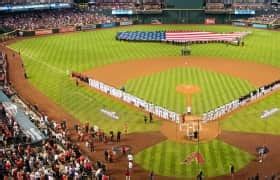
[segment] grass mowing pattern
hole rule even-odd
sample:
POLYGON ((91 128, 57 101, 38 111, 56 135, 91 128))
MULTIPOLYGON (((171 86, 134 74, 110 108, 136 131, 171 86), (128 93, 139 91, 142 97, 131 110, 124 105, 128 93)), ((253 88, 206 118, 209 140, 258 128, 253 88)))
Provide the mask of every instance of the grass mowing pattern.
MULTIPOLYGON (((199 171, 196 161, 189 165, 181 164, 186 157, 193 152, 197 152, 198 146, 195 144, 183 144, 170 141, 164 141, 141 152, 137 154, 135 159, 137 163, 147 170, 151 171, 153 170, 156 174, 160 174, 165 176, 188 177, 193 177, 197 175, 199 171)), ((205 163, 199 167, 204 173, 206 177, 215 176, 229 174, 229 167, 231 163, 234 165, 237 171, 242 168, 254 158, 250 154, 232 146, 218 140, 214 140, 208 143, 201 143, 199 146, 199 151, 204 157, 205 163)))
MULTIPOLYGON (((63 34, 23 40, 9 46, 18 51, 20 50, 23 57, 26 70, 31 82, 41 91, 70 113, 83 122, 87 121, 98 126, 107 131, 112 130, 122 130, 125 122, 128 122, 128 132, 138 132, 158 130, 160 124, 158 121, 148 126, 143 123, 143 113, 137 111, 121 103, 96 92, 85 88, 77 88, 67 75, 67 71, 84 71, 96 67, 117 62, 133 59, 138 60, 155 57, 178 56, 180 55, 181 46, 174 46, 169 44, 153 43, 132 43, 115 41, 116 32, 120 31, 129 30, 133 31, 140 30, 146 31, 151 30, 196 30, 222 32, 242 31, 247 29, 228 26, 205 26, 193 25, 189 26, 179 25, 168 25, 152 26, 136 26, 86 32, 81 32, 70 34, 63 34), (116 111, 120 118, 118 121, 113 121, 102 114, 98 111, 104 107, 112 111, 116 111)), ((201 44, 191 46, 192 54, 196 56, 204 56, 221 57, 233 59, 238 59, 242 61, 251 61, 268 64, 280 67, 280 53, 273 53, 279 51, 280 33, 278 32, 250 29, 254 33, 245 39, 245 47, 227 46, 223 44, 201 44)), ((179 164, 188 153, 194 151, 196 147, 193 145, 184 145, 166 141, 148 149, 137 155, 136 160, 146 168, 164 175, 191 177, 197 174, 196 165, 186 167, 179 164)), ((229 173, 228 164, 233 163, 237 169, 241 168, 253 158, 248 154, 216 140, 209 143, 201 145, 201 150, 206 158, 207 162, 203 168, 206 176, 215 176, 229 173)), ((254 130, 255 124, 246 120, 246 126, 242 125, 250 130, 254 130)), ((232 93, 236 90, 232 89, 232 93)))
POLYGON ((279 135, 280 133, 279 129, 280 119, 280 112, 278 112, 266 119, 261 119, 260 117, 263 112, 263 111, 272 109, 273 108, 280 108, 280 92, 278 92, 263 100, 257 103, 258 104, 251 105, 243 109, 236 113, 231 115, 231 116, 221 123, 224 130, 244 132, 250 132, 265 133, 279 135))
MULTIPOLYGON (((21 52, 27 73, 30 77, 30 81, 41 91, 78 119, 84 122, 88 120, 92 123, 100 126, 107 131, 112 130, 122 129, 124 122, 128 122, 130 132, 157 130, 159 126, 156 122, 153 126, 146 127, 142 124, 143 114, 118 102, 116 102, 96 92, 91 92, 82 88, 76 88, 74 84, 66 75, 66 71, 84 71, 99 66, 132 59, 139 59, 164 56, 179 56, 181 47, 168 44, 154 43, 136 43, 120 42, 115 40, 116 32, 120 31, 129 30, 133 31, 138 30, 195 30, 221 32, 243 31, 247 29, 228 26, 210 26, 192 25, 188 26, 182 25, 176 25, 144 26, 144 25, 101 30, 97 31, 81 32, 70 34, 63 34, 44 37, 27 39, 10 45, 10 47, 21 52), (118 121, 113 121, 99 113, 99 108, 106 107, 110 110, 115 111, 120 115, 121 119, 118 121)), ((253 31, 253 35, 251 35, 245 39, 245 47, 228 46, 221 44, 204 44, 192 46, 192 54, 198 56, 214 56, 253 61, 280 66, 280 53, 272 53, 279 51, 280 33, 271 31, 249 29, 253 31)))
POLYGON ((67 76, 66 72, 54 68, 28 57, 24 56, 24 59, 26 64, 26 68, 30 70, 29 75, 32 83, 38 85, 36 86, 44 92, 47 90, 47 95, 57 103, 64 106, 61 106, 75 117, 77 117, 80 121, 85 122, 89 121, 92 125, 97 125, 109 133, 110 129, 115 131, 124 129, 124 124, 127 123, 128 125, 128 133, 133 132, 138 132, 153 131, 159 128, 160 122, 155 120, 154 123, 147 125, 144 124, 143 119, 144 114, 124 104, 120 103, 116 100, 109 98, 86 87, 76 87, 75 82, 70 80, 69 76, 67 76), (113 120, 100 112, 101 107, 107 109, 111 111, 117 112, 117 115, 121 118, 118 120, 113 120), (41 77, 40 79, 36 78, 37 76, 41 77))
POLYGON ((201 92, 192 96, 192 109, 195 114, 201 114, 208 111, 213 109, 221 105, 229 102, 241 96, 246 94, 255 88, 247 81, 243 80, 227 75, 219 73, 201 70, 197 68, 174 68, 163 72, 155 73, 155 74, 138 78, 133 80, 128 81, 125 86, 127 91, 137 96, 161 106, 179 113, 183 113, 186 108, 186 100, 184 96, 180 93, 176 92, 176 86, 182 84, 199 86, 201 88, 201 92))

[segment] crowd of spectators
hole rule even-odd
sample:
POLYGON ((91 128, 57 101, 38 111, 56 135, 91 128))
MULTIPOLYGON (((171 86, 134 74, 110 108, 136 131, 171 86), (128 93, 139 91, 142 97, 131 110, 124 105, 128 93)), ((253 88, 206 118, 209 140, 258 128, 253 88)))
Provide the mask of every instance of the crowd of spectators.
POLYGON ((127 18, 121 18, 113 16, 108 16, 101 14, 97 12, 92 12, 82 11, 74 9, 69 9, 67 10, 58 10, 56 11, 52 10, 48 11, 26 12, 14 14, 9 14, 1 17, 0 26, 7 27, 12 28, 10 29, 31 30, 42 29, 59 28, 63 27, 72 26, 92 24, 99 24, 117 22, 127 21, 127 18))
POLYGON ((164 0, 143 0, 142 2, 135 0, 128 0, 124 1, 120 0, 105 0, 107 1, 100 0, 96 0, 96 2, 92 4, 98 8, 109 9, 122 9, 141 10, 157 10, 162 8, 164 4, 163 1, 164 0))
POLYGON ((252 23, 267 24, 272 24, 276 22, 277 20, 278 22, 280 18, 280 14, 271 14, 267 15, 263 15, 255 17, 249 18, 248 17, 248 22, 252 23))
MULTIPOLYGON (((102 180, 109 179, 109 176, 106 176, 107 172, 106 165, 99 161, 91 162, 89 158, 83 155, 78 146, 72 143, 69 138, 70 137, 69 130, 66 126, 66 120, 59 123, 50 120, 45 116, 36 112, 30 107, 25 104, 6 83, 2 88, 4 93, 10 98, 14 105, 16 105, 25 111, 25 113, 36 126, 43 133, 46 138, 40 142, 33 142, 30 136, 21 128, 13 114, 4 106, 5 102, 0 102, 0 179, 28 179, 32 180, 43 179, 86 179, 91 179, 102 180)), ((79 129, 79 131, 86 133, 88 129, 79 129)), ((1 55, 1 60, 5 60, 4 56, 1 55)))
POLYGON ((222 2, 218 2, 214 1, 216 2, 207 2, 206 5, 206 9, 209 10, 266 10, 273 9, 274 6, 272 4, 264 3, 253 3, 239 2, 241 3, 236 2, 231 4, 225 4, 222 2))
POLYGON ((6 73, 7 75, 6 69, 7 65, 5 60, 3 59, 5 58, 3 54, 0 52, 0 85, 4 86, 3 85, 6 83, 6 73))
MULTIPOLYGON (((65 123, 57 123, 53 121, 50 121, 46 118, 32 118, 32 120, 48 139, 38 144, 32 144, 30 139, 25 140, 19 139, 20 134, 24 134, 19 126, 13 118, 8 118, 4 109, 2 107, 0 114, 1 114, 0 129, 3 136, 0 140, 0 179, 7 177, 11 177, 15 179, 65 179, 70 178, 74 179, 93 178, 100 180, 106 178, 110 178, 104 174, 106 174, 106 166, 98 160, 94 165, 89 159, 83 155, 78 147, 69 140, 69 131, 66 127, 65 123)), ((19 101, 18 97, 13 96, 13 102, 19 101)), ((29 110, 25 112, 31 116, 33 116, 29 110)))

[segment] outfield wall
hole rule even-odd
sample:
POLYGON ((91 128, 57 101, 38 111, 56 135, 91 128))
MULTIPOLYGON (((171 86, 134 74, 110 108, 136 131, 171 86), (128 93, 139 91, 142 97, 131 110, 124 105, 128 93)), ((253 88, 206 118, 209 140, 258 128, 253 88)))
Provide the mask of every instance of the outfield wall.
POLYGON ((142 14, 134 15, 132 16, 133 20, 139 23, 140 24, 151 24, 152 20, 155 19, 159 20, 164 24, 204 24, 205 14, 203 9, 164 9, 161 14, 142 14))
POLYGON ((252 15, 235 15, 228 13, 216 13, 208 14, 210 13, 205 13, 205 11, 202 7, 201 9, 165 9, 159 14, 144 14, 132 15, 133 20, 137 21, 140 24, 149 24, 151 23, 153 19, 157 19, 161 21, 164 24, 204 24, 205 19, 210 18, 215 19, 215 23, 218 24, 231 24, 232 20, 241 19, 246 19, 250 17, 252 17, 252 15))

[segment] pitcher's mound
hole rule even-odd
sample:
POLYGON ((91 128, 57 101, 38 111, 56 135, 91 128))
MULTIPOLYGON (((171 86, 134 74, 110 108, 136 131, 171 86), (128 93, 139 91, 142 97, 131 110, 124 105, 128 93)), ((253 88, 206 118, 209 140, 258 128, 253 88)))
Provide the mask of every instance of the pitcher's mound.
POLYGON ((187 85, 183 84, 181 85, 177 85, 176 87, 176 91, 183 94, 188 95, 192 95, 200 92, 200 87, 199 87, 195 85, 187 85))

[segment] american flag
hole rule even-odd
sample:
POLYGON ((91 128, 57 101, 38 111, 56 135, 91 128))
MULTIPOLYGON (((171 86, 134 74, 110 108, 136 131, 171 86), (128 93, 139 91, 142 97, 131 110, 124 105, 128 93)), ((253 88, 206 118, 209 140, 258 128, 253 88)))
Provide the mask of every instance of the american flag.
POLYGON ((190 42, 205 41, 209 42, 214 41, 234 41, 238 39, 236 38, 240 38, 246 35, 246 33, 242 32, 227 33, 223 33, 205 32, 166 32, 166 41, 185 42, 190 42))

